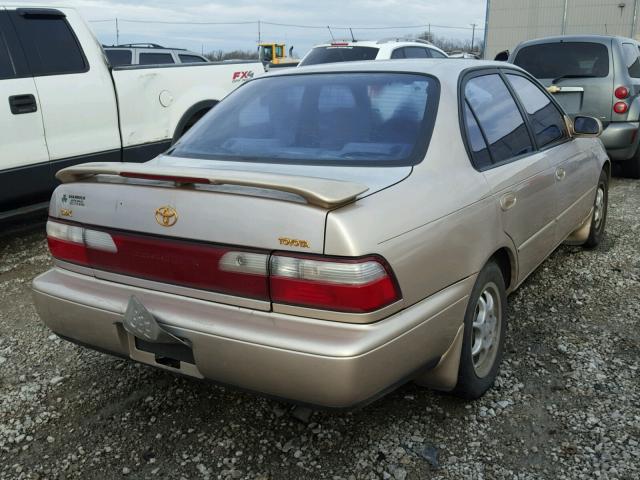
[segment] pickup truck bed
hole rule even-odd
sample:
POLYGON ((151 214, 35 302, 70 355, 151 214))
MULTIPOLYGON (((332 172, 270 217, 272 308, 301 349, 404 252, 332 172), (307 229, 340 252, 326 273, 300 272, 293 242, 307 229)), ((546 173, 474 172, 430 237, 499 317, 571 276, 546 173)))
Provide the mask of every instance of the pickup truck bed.
POLYGON ((62 168, 87 161, 117 161, 140 162, 147 161, 162 152, 221 99, 246 80, 264 72, 261 62, 230 62, 193 64, 110 67, 101 46, 79 14, 72 9, 0 7, 0 138, 0 218, 22 211, 25 207, 46 201, 56 184, 55 173, 62 168))

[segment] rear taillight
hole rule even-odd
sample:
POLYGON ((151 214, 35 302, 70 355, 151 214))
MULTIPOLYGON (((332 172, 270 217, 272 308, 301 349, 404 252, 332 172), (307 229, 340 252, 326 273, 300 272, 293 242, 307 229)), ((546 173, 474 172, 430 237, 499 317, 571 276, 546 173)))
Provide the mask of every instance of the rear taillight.
POLYGON ((619 101, 614 104, 613 109, 615 113, 619 114, 623 114, 627 112, 628 110, 628 106, 625 102, 619 101))
POLYGON ((48 243, 53 256, 58 259, 98 269, 145 279, 234 295, 254 298, 268 301, 267 254, 248 251, 237 251, 227 248, 200 243, 119 232, 106 232, 50 220, 47 224, 48 243))
POLYGON ((619 86, 619 87, 615 89, 614 94, 616 98, 621 100, 627 98, 629 94, 629 90, 627 87, 623 86, 619 86))
POLYGON ((341 312, 363 313, 375 311, 401 299, 400 290, 391 271, 382 258, 374 256, 355 259, 331 258, 307 255, 301 256, 285 253, 270 255, 265 252, 238 249, 190 241, 115 231, 106 231, 53 220, 47 222, 47 238, 51 253, 57 259, 105 271, 161 282, 280 303, 341 312))
POLYGON ((368 257, 356 260, 326 259, 292 256, 285 254, 271 256, 270 267, 270 286, 271 298, 274 303, 281 303, 336 311, 362 313, 374 311, 401 299, 399 289, 391 273, 378 257, 368 257))

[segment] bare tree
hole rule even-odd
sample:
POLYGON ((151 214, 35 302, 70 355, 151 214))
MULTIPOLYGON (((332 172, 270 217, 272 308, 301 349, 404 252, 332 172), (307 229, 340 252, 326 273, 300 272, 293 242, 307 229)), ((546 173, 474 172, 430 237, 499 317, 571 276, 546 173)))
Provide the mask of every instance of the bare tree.
POLYGON ((258 55, 257 51, 247 50, 236 50, 225 52, 222 50, 216 50, 205 54, 205 57, 212 61, 220 61, 238 59, 247 60, 251 60, 258 59, 258 55))

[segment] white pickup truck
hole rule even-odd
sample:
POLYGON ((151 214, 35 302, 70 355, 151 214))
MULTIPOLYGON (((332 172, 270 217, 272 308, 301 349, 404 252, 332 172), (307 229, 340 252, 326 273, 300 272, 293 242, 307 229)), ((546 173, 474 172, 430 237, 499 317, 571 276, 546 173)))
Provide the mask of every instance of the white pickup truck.
POLYGON ((110 67, 100 44, 77 12, 66 8, 25 8, 0 5, 0 220, 35 208, 47 200, 56 184, 54 176, 57 171, 70 165, 90 161, 147 161, 165 150, 216 103, 246 80, 264 72, 261 62, 238 62, 110 67))

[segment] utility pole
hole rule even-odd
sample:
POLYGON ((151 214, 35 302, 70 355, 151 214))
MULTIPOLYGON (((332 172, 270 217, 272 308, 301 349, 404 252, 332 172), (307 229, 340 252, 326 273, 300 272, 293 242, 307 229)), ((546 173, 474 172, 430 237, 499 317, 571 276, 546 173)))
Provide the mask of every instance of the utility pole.
POLYGON ((474 47, 475 35, 475 31, 477 24, 473 23, 472 25, 471 23, 472 28, 472 32, 471 49, 471 53, 473 53, 474 47))
POLYGON ((258 27, 258 44, 262 43, 261 42, 261 22, 259 19, 257 23, 258 27))
POLYGON ((115 19, 116 33, 116 45, 119 45, 119 31, 118 18, 115 19))

